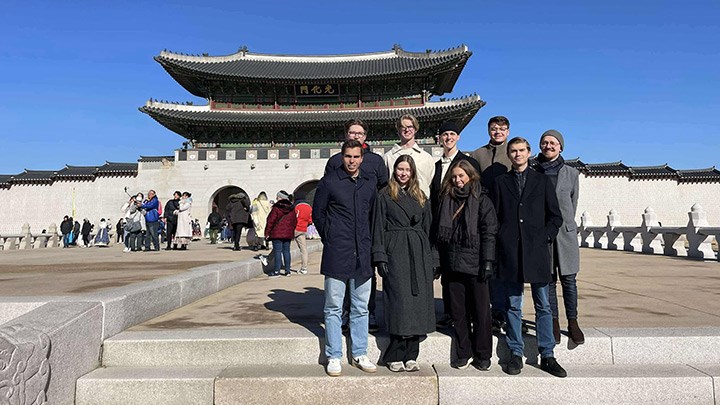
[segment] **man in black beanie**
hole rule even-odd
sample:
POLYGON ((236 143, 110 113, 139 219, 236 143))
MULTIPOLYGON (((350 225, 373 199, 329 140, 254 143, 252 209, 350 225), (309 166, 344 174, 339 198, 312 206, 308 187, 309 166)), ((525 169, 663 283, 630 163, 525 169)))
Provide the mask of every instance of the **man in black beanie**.
MULTIPOLYGON (((436 234, 439 203, 443 180, 447 174, 449 168, 455 163, 461 160, 467 160, 480 174, 480 167, 478 162, 473 158, 459 151, 458 144, 460 137, 460 128, 454 121, 446 121, 441 126, 439 130, 439 141, 443 148, 443 156, 435 164, 434 174, 430 188, 430 198, 434 221, 432 225, 431 236, 436 234)), ((444 277, 441 279, 442 287, 442 293, 445 315, 438 320, 438 327, 446 327, 450 326, 451 319, 447 284, 444 277)), ((441 265, 439 271, 436 276, 440 275, 446 266, 441 259, 441 265)))

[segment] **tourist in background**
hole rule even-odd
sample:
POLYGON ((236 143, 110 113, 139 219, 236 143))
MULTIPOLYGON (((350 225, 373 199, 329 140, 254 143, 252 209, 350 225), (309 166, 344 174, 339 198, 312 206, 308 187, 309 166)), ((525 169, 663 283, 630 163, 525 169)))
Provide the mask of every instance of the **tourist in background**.
MULTIPOLYGON (((126 247, 124 252, 133 252, 142 251, 143 242, 142 234, 146 232, 145 219, 144 215, 137 204, 135 204, 135 198, 131 198, 126 213, 126 221, 124 229, 126 233, 125 238, 126 247)), ((141 195, 138 200, 142 201, 141 195)))
POLYGON ((271 210, 271 206, 266 194, 265 191, 261 191, 256 198, 252 201, 251 208, 251 216, 256 236, 259 240, 259 243, 252 248, 256 251, 259 248, 267 249, 267 242, 264 236, 265 227, 267 220, 267 218, 271 210))
POLYGON ((177 227, 178 218, 174 211, 179 210, 179 202, 181 198, 181 192, 176 190, 173 194, 173 198, 168 201, 165 206, 163 214, 165 220, 166 234, 166 242, 167 242, 165 250, 169 250, 172 248, 177 248, 177 246, 171 247, 173 241, 176 233, 177 227))
POLYGON ((435 329, 435 310, 433 288, 433 262, 429 239, 429 234, 431 223, 431 209, 429 201, 418 185, 415 165, 411 155, 401 155, 395 162, 394 170, 387 186, 379 192, 373 208, 372 245, 372 261, 383 281, 384 314, 387 330, 390 335, 390 343, 383 358, 389 369, 394 372, 419 370, 418 361, 420 340, 435 329))
MULTIPOLYGON (((502 116, 495 116, 490 118, 487 125, 489 138, 489 142, 485 145, 472 152, 472 156, 480 165, 481 182, 484 187, 489 190, 491 198, 494 190, 494 184, 495 178, 508 172, 512 165, 507 153, 507 140, 510 133, 510 127, 509 118, 502 116)), ((504 290, 504 285, 499 279, 492 279, 489 284, 493 321, 493 330, 499 333, 505 325, 506 301, 506 293, 504 290)))
POLYGON ((459 160, 449 168, 449 175, 444 178, 439 203, 436 240, 444 274, 447 280, 450 309, 456 339, 457 357, 451 363, 453 368, 465 369, 471 364, 482 371, 490 370, 492 353, 492 326, 488 282, 494 276, 495 247, 497 228, 497 219, 493 205, 480 181, 480 175, 472 164, 466 160, 459 160))
POLYGON ((106 247, 110 244, 109 229, 110 223, 103 218, 101 218, 94 241, 94 246, 102 247, 106 247))
POLYGON ((160 218, 159 206, 160 207, 159 201, 154 190, 149 190, 147 200, 142 203, 138 203, 140 208, 145 212, 145 219, 147 231, 145 235, 145 239, 144 244, 146 252, 151 250, 160 251, 158 231, 159 227, 158 222, 160 218))
POLYGON ((76 246, 77 246, 77 240, 78 240, 80 236, 81 226, 80 224, 76 219, 73 224, 73 229, 72 236, 71 245, 76 246))
POLYGON ((274 268, 270 276, 275 277, 280 276, 280 268, 284 263, 285 276, 291 276, 291 265, 290 242, 294 237, 297 221, 289 193, 281 190, 276 196, 277 200, 273 206, 268 217, 264 233, 265 238, 272 242, 274 257, 274 268))
POLYGON ((63 244, 63 248, 68 248, 70 245, 70 241, 73 225, 72 219, 66 215, 60 225, 60 231, 62 235, 63 244))
POLYGON ((83 224, 81 230, 83 245, 84 247, 88 247, 90 243, 90 234, 92 231, 93 226, 90 221, 86 218, 83 219, 83 224))
POLYGON ((556 377, 564 377, 568 374, 558 363, 554 356, 555 339, 553 338, 552 315, 549 302, 549 284, 552 280, 550 247, 563 221, 554 188, 548 177, 529 168, 528 161, 531 151, 529 143, 523 138, 517 137, 508 141, 508 155, 512 163, 512 171, 495 178, 493 200, 499 222, 497 258, 500 278, 503 282, 507 296, 506 327, 506 340, 512 356, 506 366, 505 372, 511 375, 519 374, 523 366, 524 344, 522 333, 522 314, 524 283, 530 283, 535 312, 537 346, 541 357, 540 368, 556 377))
POLYGON ((181 198, 178 205, 178 209, 175 212, 178 218, 177 227, 173 244, 178 246, 180 250, 186 250, 192 239, 193 235, 192 219, 191 214, 192 202, 191 193, 186 191, 181 194, 181 198))
POLYGON ((373 270, 371 266, 371 212, 377 192, 377 180, 375 176, 360 170, 363 158, 362 144, 356 140, 348 140, 342 145, 343 167, 326 173, 319 182, 313 202, 313 221, 321 237, 323 245, 321 272, 325 277, 324 284, 325 299, 324 310, 325 334, 325 354, 328 359, 325 372, 331 376, 341 376, 342 340, 341 317, 344 298, 349 287, 350 301, 349 330, 351 338, 350 352, 353 365, 366 372, 376 372, 377 368, 367 355, 368 329, 368 308, 373 270))
POLYGON ((250 204, 249 197, 243 192, 241 191, 237 193, 229 196, 229 202, 226 207, 226 215, 229 224, 232 224, 233 232, 233 239, 234 245, 233 250, 237 251, 241 251, 240 242, 243 228, 247 228, 250 220, 250 204))
POLYGON ((209 236, 211 244, 216 244, 218 239, 218 234, 222 226, 222 217, 217 211, 217 206, 213 205, 212 209, 212 213, 208 216, 209 236))
POLYGON ((553 334, 557 345, 561 339, 556 285, 559 277, 563 293, 563 301, 568 322, 568 333, 570 340, 579 345, 584 343, 584 335, 578 324, 578 296, 576 278, 580 266, 579 247, 577 236, 577 227, 575 220, 579 195, 579 172, 575 169, 566 165, 561 153, 564 149, 565 142, 561 132, 554 130, 548 130, 541 135, 540 142, 540 152, 534 165, 535 170, 548 176, 555 190, 563 220, 563 223, 552 246, 552 280, 549 285, 549 300, 552 312, 553 322, 553 334))
MULTIPOLYGON (((431 235, 436 235, 440 198, 444 178, 449 177, 449 167, 461 160, 468 160, 479 174, 480 170, 478 162, 473 158, 459 151, 458 147, 458 143, 460 139, 460 127, 454 122, 448 121, 440 125, 438 139, 443 149, 443 156, 435 164, 434 175, 431 184, 430 201, 433 214, 433 222, 431 235)), ((450 313, 450 301, 448 288, 447 277, 443 277, 442 274, 446 269, 441 266, 435 277, 441 277, 442 295, 444 314, 438 321, 438 327, 447 327, 451 326, 452 320, 450 313)))
POLYGON ((116 225, 116 243, 124 242, 125 235, 124 226, 125 221, 124 217, 121 217, 118 221, 116 225))
POLYGON ((307 274, 308 260, 308 253, 306 243, 306 239, 308 226, 312 221, 312 207, 305 200, 305 194, 299 192, 296 196, 294 207, 294 211, 296 216, 297 222, 294 234, 294 238, 301 254, 301 267, 299 271, 300 274, 307 274))

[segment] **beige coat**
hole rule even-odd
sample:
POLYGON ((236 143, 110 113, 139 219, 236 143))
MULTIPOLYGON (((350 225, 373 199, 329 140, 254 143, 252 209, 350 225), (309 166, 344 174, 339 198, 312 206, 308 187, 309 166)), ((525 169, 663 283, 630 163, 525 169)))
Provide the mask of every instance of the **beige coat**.
POLYGON ((268 216, 271 210, 270 204, 268 200, 260 200, 257 198, 255 198, 252 203, 251 208, 251 217, 253 221, 254 228, 258 236, 263 237, 268 216))

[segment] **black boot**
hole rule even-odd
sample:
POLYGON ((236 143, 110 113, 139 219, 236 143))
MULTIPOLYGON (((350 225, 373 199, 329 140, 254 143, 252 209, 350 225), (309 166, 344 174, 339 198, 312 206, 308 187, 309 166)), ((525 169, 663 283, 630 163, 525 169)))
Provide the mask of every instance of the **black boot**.
POLYGON ((558 318, 553 318, 553 334, 555 341, 556 345, 561 343, 561 331, 560 327, 559 320, 558 318))
POLYGON ((554 376, 558 377, 563 378, 567 376, 567 372, 559 365, 554 357, 548 357, 543 359, 542 357, 540 367, 544 371, 545 371, 554 376))
POLYGON ((578 324, 577 319, 568 319, 568 333, 570 338, 575 344, 580 345, 584 343, 585 341, 584 335, 580 328, 578 324))

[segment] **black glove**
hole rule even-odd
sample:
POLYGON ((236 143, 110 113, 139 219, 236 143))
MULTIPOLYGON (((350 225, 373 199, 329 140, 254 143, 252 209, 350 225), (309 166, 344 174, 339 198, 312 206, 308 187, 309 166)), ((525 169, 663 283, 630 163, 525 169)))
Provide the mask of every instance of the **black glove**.
POLYGON ((379 275, 383 278, 384 278, 388 277, 390 272, 386 262, 378 262, 374 264, 376 265, 375 266, 379 275))
POLYGON ((483 261, 480 271, 479 277, 482 282, 486 282, 494 277, 495 273, 495 269, 494 262, 490 261, 483 261))
POLYGON ((433 268, 433 278, 436 280, 440 278, 442 274, 442 270, 441 267, 438 266, 433 268))

